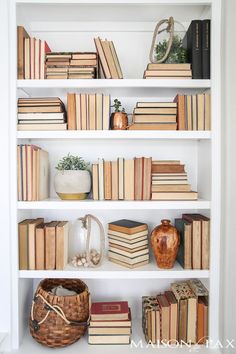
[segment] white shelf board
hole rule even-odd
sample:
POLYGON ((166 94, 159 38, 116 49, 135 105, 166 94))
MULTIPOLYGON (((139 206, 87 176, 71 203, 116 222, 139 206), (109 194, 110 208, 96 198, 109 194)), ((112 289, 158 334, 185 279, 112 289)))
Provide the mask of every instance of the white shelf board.
POLYGON ((85 80, 74 79, 62 80, 58 79, 56 80, 17 80, 17 87, 25 89, 29 88, 75 88, 79 89, 86 88, 194 88, 211 88, 211 80, 202 80, 168 79, 104 79, 83 79, 85 80))
POLYGON ((163 0, 148 0, 148 2, 145 0, 14 0, 17 2, 15 3, 36 4, 110 4, 137 5, 142 4, 147 5, 151 4, 170 5, 174 4, 191 5, 210 5, 212 2, 212 0, 167 0, 169 1, 163 0))
POLYGON ((59 199, 49 198, 51 199, 40 201, 18 201, 18 209, 39 210, 47 209, 48 210, 79 210, 122 210, 154 210, 152 209, 161 210, 181 210, 206 209, 210 209, 211 204, 209 200, 186 201, 96 201, 92 200, 70 201, 64 201, 59 199))
POLYGON ((100 267, 96 268, 76 268, 71 265, 66 266, 65 270, 23 270, 19 271, 19 278, 39 278, 37 279, 46 278, 72 278, 95 279, 164 279, 176 279, 199 278, 209 278, 209 270, 184 270, 176 261, 174 268, 167 270, 160 269, 154 262, 142 267, 134 269, 129 269, 113 263, 106 259, 104 259, 103 263, 100 267))
POLYGON ((17 131, 17 139, 80 139, 78 140, 86 139, 90 139, 107 140, 111 139, 126 140, 128 139, 133 140, 143 140, 147 139, 158 140, 163 139, 167 140, 172 139, 183 140, 194 140, 211 139, 211 131, 150 131, 146 130, 142 131, 120 131, 114 130, 92 131, 87 130, 81 131, 72 131, 68 130, 66 131, 17 131))

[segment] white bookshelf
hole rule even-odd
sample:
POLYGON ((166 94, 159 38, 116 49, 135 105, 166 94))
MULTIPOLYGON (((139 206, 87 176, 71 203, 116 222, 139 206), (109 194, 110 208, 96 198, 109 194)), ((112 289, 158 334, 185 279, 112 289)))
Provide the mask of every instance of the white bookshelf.
MULTIPOLYGON (((143 339, 141 331, 141 295, 153 295, 169 288, 170 283, 178 279, 200 278, 210 290, 210 303, 209 326, 211 340, 216 341, 219 337, 219 304, 220 214, 221 188, 220 173, 221 169, 220 150, 221 143, 220 70, 220 44, 221 0, 211 0, 120 0, 11 0, 9 15, 10 25, 10 42, 11 58, 10 65, 11 113, 10 120, 11 132, 10 136, 11 158, 11 217, 12 223, 11 236, 12 290, 12 325, 10 334, 12 349, 16 349, 18 353, 46 353, 49 349, 39 346, 28 334, 28 317, 33 293, 40 279, 48 277, 82 278, 88 285, 93 299, 128 299, 133 311, 134 339, 143 339), (141 268, 129 270, 106 261, 99 269, 76 269, 68 265, 64 271, 18 271, 18 245, 17 222, 25 218, 43 217, 47 220, 64 219, 72 222, 89 212, 93 213, 104 223, 124 217, 149 223, 150 230, 164 218, 170 218, 172 222, 184 212, 198 212, 211 216, 211 259, 210 270, 184 270, 176 263, 172 270, 160 270, 152 259, 150 264, 141 268), (59 96, 65 103, 67 92, 93 92, 110 93, 112 99, 119 97, 130 114, 137 100, 151 100, 155 98, 172 100, 176 93, 194 93, 207 91, 212 93, 212 131, 33 131, 23 132, 17 131, 16 103, 18 97, 43 96, 59 96), (177 159, 185 163, 192 188, 199 192, 199 199, 195 201, 78 201, 62 201, 57 198, 53 185, 53 177, 57 160, 69 152, 79 154, 92 163, 99 157, 113 159, 119 156, 130 158, 136 156, 151 156, 155 159, 177 159), (93 37, 98 36, 114 40, 117 49, 125 79, 121 80, 16 80, 16 25, 23 25, 31 35, 47 40, 53 51, 95 51, 93 37), (212 67, 211 80, 143 80, 142 75, 147 64, 152 35, 156 22, 171 15, 187 27, 191 20, 197 18, 212 18, 212 37, 211 41, 212 67), (16 198, 16 147, 16 143, 29 143, 36 144, 49 151, 50 163, 50 198, 44 201, 34 202, 18 202, 16 198)), ((104 346, 89 346, 84 338, 72 346, 64 349, 67 354, 74 350, 89 353, 104 353, 104 346)), ((130 351, 149 353, 155 349, 132 349, 123 345, 124 354, 130 351)), ((187 348, 176 348, 174 352, 180 353, 188 352, 187 348)), ((108 349, 114 353, 120 351, 120 347, 113 346, 108 349)), ((202 348, 202 352, 210 353, 212 349, 202 348)), ((172 353, 173 349, 165 349, 165 353, 172 353)))

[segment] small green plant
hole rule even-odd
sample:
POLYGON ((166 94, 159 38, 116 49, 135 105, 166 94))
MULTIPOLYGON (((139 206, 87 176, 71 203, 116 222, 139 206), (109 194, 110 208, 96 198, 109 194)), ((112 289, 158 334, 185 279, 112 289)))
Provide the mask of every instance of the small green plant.
MULTIPOLYGON (((186 63, 187 61, 187 52, 183 45, 182 39, 177 35, 174 35, 172 45, 168 56, 166 60, 165 59, 165 63, 171 63, 169 64, 178 63, 186 63)), ((157 61, 162 59, 164 56, 166 52, 168 46, 168 42, 167 40, 163 40, 163 41, 157 44, 155 48, 155 58, 157 61)))
POLYGON ((122 112, 125 113, 125 109, 123 107, 121 110, 122 105, 120 101, 117 99, 116 100, 115 98, 114 103, 111 107, 113 107, 116 113, 118 112, 122 112))
POLYGON ((89 163, 86 163, 82 158, 78 156, 74 156, 69 153, 67 156, 65 156, 61 159, 56 167, 56 169, 61 171, 66 170, 87 170, 89 165, 89 163))

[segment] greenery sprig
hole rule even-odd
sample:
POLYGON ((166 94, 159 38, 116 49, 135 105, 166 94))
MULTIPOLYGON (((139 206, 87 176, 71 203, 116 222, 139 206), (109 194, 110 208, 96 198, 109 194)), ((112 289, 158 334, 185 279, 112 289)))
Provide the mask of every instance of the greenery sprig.
POLYGON ((116 100, 115 98, 114 103, 111 107, 113 107, 116 113, 119 112, 125 113, 125 109, 123 107, 121 110, 122 105, 120 101, 117 99, 116 100))
POLYGON ((69 153, 68 154, 68 155, 63 157, 58 163, 58 164, 56 167, 56 169, 61 171, 66 170, 87 170, 89 166, 89 163, 85 162, 82 158, 78 156, 74 156, 69 153))
MULTIPOLYGON (((181 38, 177 35, 174 35, 172 45, 168 56, 166 60, 165 59, 165 63, 171 63, 169 64, 178 63, 186 63, 187 61, 187 51, 183 46, 183 42, 181 38)), ((156 45, 155 49, 156 55, 155 53, 155 58, 157 61, 162 59, 164 56, 166 52, 168 46, 168 42, 166 39, 156 45)))

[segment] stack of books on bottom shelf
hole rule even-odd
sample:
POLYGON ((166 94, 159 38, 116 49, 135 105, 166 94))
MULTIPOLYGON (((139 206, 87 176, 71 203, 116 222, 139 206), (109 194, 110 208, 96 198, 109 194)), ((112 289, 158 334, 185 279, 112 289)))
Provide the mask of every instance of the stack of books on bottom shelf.
POLYGON ((171 284, 171 290, 165 292, 156 296, 142 296, 142 323, 144 335, 147 342, 156 343, 167 343, 176 345, 179 342, 191 344, 205 344, 208 337, 208 291, 201 282, 200 280, 195 279, 193 280, 178 282, 171 284))
POLYGON ((185 165, 181 164, 180 165, 180 161, 172 160, 167 161, 163 160, 159 160, 155 161, 152 161, 152 200, 196 200, 198 197, 198 193, 191 190, 191 186, 188 182, 187 174, 185 171, 185 165))
POLYGON ((18 99, 18 130, 22 131, 55 130, 67 130, 65 107, 63 103, 59 98, 55 97, 49 97, 47 98, 22 98, 18 99))
POLYGON ((128 268, 136 268, 145 265, 149 263, 148 233, 148 229, 147 224, 129 220, 123 219, 121 220, 115 221, 108 224, 108 228, 109 250, 108 255, 110 261, 118 264, 128 268))
POLYGON ((91 317, 90 324, 88 330, 88 344, 129 344, 131 337, 131 311, 128 305, 128 301, 120 301, 118 302, 100 302, 92 303, 91 310, 91 317))
POLYGON ((192 75, 191 64, 187 63, 174 64, 170 64, 162 63, 164 64, 153 63, 149 63, 144 73, 144 79, 192 79, 192 75))

